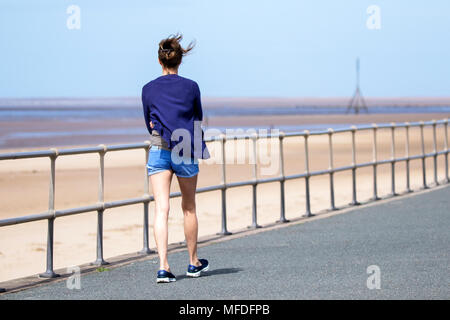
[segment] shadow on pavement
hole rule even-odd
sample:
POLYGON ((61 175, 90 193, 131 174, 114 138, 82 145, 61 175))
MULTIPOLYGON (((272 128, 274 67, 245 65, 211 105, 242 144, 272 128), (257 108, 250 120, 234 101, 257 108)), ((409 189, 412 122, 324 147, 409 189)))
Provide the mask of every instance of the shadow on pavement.
MULTIPOLYGON (((222 268, 220 269, 216 269, 208 271, 205 272, 201 274, 201 277, 206 277, 218 275, 229 274, 236 273, 241 271, 244 269, 238 268, 222 268)), ((182 275, 176 276, 178 281, 179 280, 191 278, 184 274, 182 275)))

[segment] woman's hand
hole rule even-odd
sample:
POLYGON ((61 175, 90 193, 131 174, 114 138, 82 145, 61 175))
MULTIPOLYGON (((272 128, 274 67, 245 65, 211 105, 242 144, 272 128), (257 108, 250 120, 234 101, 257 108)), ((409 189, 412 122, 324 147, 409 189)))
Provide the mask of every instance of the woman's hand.
POLYGON ((150 122, 150 127, 153 129, 154 126, 151 120, 150 122))

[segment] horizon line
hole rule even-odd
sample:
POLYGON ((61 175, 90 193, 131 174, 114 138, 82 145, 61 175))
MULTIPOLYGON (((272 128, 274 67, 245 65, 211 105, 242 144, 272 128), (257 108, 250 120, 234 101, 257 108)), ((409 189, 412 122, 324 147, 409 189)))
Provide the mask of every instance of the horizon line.
MULTIPOLYGON (((224 107, 224 103, 228 107, 314 107, 335 107, 348 106, 351 96, 320 97, 308 96, 287 97, 243 96, 224 97, 218 96, 207 96, 202 98, 202 105, 207 108, 224 107)), ((114 97, 46 97, 10 98, 0 97, 0 108, 7 108, 20 107, 24 108, 43 107, 51 108, 58 107, 114 107, 118 108, 123 107, 132 107, 141 106, 141 98, 138 96, 118 96, 114 97)), ((384 106, 450 106, 450 96, 401 96, 393 97, 365 96, 364 98, 369 107, 384 106)))

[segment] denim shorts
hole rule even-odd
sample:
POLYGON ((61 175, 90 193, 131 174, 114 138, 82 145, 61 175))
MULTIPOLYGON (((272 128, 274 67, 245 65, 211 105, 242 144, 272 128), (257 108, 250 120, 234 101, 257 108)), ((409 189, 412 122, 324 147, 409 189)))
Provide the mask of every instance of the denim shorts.
POLYGON ((183 158, 179 156, 174 154, 174 159, 172 159, 172 151, 168 150, 162 149, 158 146, 151 146, 148 159, 147 166, 148 176, 166 170, 172 170, 176 176, 181 177, 192 177, 198 174, 199 170, 198 164, 198 160, 190 158, 183 158))

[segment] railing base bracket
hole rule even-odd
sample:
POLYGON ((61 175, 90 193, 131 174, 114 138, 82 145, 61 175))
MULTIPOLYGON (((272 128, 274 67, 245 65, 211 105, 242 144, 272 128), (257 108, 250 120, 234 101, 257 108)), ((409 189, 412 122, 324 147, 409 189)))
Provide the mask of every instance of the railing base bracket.
POLYGON ((137 253, 141 255, 149 255, 155 253, 156 253, 156 252, 150 249, 143 249, 138 252, 137 253))
POLYGON ((39 278, 47 278, 47 279, 60 277, 60 275, 55 273, 55 272, 51 271, 53 272, 47 272, 39 274, 39 278))
POLYGON ((303 218, 307 218, 315 216, 316 215, 311 213, 307 213, 302 215, 303 218))
POLYGON ((104 260, 98 260, 96 261, 91 263, 90 265, 94 266, 98 266, 109 265, 109 262, 108 262, 104 260))
POLYGON ((225 236, 233 234, 232 233, 227 231, 226 232, 222 232, 216 233, 216 235, 225 236))
POLYGON ((389 196, 387 197, 394 197, 399 196, 399 193, 391 193, 387 195, 389 196))

